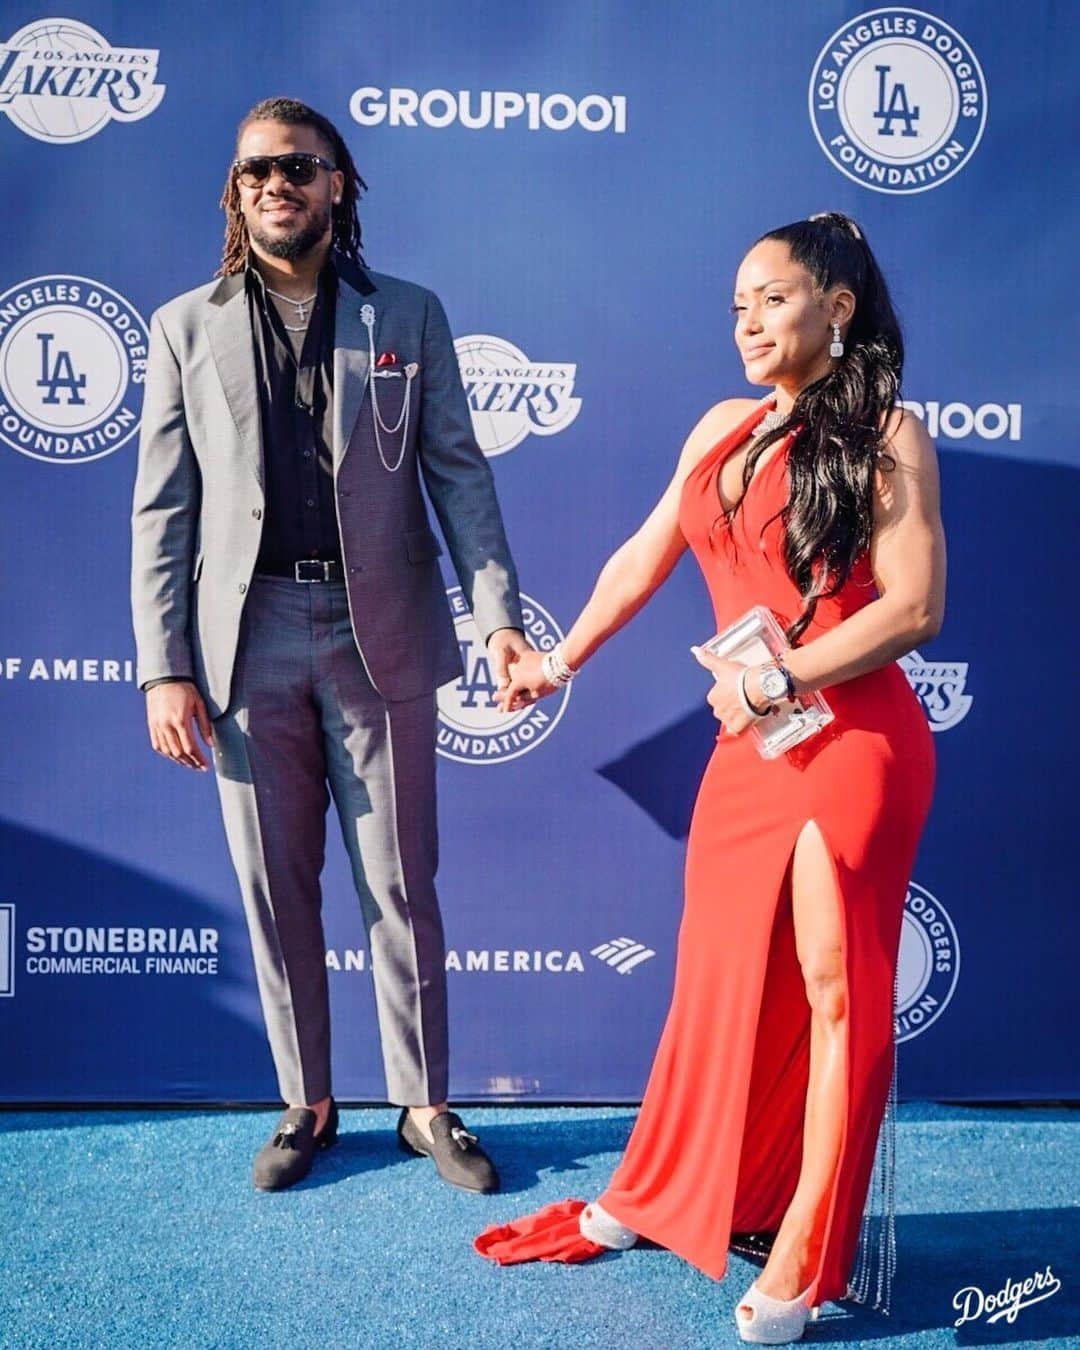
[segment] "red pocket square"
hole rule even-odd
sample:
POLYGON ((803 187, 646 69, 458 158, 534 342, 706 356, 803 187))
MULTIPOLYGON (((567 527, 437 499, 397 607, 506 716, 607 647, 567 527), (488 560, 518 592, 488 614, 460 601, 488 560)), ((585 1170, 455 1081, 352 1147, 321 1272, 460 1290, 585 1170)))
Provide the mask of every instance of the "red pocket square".
POLYGON ((390 351, 381 353, 377 359, 376 368, 380 368, 398 363, 396 353, 390 351))

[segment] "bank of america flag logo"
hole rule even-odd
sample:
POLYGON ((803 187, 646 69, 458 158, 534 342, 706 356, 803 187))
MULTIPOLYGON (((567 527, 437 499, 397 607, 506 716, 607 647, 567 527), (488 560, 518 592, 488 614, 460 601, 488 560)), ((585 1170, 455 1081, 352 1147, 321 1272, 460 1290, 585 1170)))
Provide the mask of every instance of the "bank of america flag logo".
POLYGON ((591 955, 608 965, 622 975, 628 974, 639 965, 655 956, 655 951, 629 937, 621 937, 610 940, 591 949, 591 955))
POLYGON ((0 904, 0 997, 9 997, 14 995, 14 951, 15 923, 14 914, 15 908, 13 904, 0 904))

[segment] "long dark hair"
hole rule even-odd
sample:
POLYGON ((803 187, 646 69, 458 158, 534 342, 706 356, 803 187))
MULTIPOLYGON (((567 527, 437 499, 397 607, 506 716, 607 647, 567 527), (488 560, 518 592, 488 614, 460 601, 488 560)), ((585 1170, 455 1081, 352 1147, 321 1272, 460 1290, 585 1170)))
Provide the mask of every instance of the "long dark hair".
POLYGON ((757 241, 774 240, 787 244, 792 260, 810 272, 818 295, 841 283, 852 290, 856 305, 845 340, 845 352, 829 373, 800 392, 785 423, 760 437, 747 455, 743 475, 744 494, 762 452, 794 427, 800 428, 788 451, 790 490, 788 503, 778 515, 784 527, 784 563, 804 602, 804 610, 787 630, 788 642, 795 644, 812 621, 819 601, 840 591, 872 537, 875 469, 883 459, 892 470, 896 462, 885 448, 884 427, 899 395, 904 353, 903 338, 885 280, 861 229, 849 217, 833 211, 769 231, 757 241))
MULTIPOLYGON (((247 126, 254 121, 275 121, 286 124, 308 126, 316 130, 324 141, 334 163, 345 176, 341 202, 332 208, 332 234, 331 247, 360 264, 361 230, 357 212, 357 204, 366 186, 341 135, 329 120, 302 102, 291 98, 274 97, 260 101, 245 116, 238 129, 237 142, 247 126)), ((249 247, 248 233, 242 212, 240 194, 235 171, 230 167, 220 203, 226 214, 225 240, 222 261, 217 275, 226 276, 243 270, 247 262, 249 247)))

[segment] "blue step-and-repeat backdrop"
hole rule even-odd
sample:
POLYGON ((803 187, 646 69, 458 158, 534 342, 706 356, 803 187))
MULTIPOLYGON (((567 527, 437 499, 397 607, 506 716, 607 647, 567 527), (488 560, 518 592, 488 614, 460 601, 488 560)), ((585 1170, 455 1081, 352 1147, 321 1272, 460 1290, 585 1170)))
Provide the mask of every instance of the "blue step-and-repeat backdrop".
MULTIPOLYGON (((687 430, 717 398, 747 394, 727 311, 739 258, 766 228, 834 208, 861 221, 894 289, 910 344, 904 394, 939 446, 951 566, 945 629, 902 662, 936 735, 940 785, 906 900, 897 1008, 900 1096, 975 1100, 1077 1097, 1076 881, 1076 739, 1066 706, 1075 677, 1077 195, 1075 149, 1080 30, 1062 5, 938 0, 929 11, 839 3, 637 5, 633 0, 319 5, 81 3, 61 12, 7 0, 0 37, 0 141, 4 189, 0 289, 0 1034, 0 1096, 9 1101, 248 1101, 276 1094, 213 782, 160 760, 148 747, 128 613, 129 515, 151 311, 214 273, 221 251, 220 193, 239 118, 260 97, 287 93, 312 103, 341 127, 370 186, 361 213, 368 264, 434 288, 449 310, 481 445, 492 460, 536 645, 551 645, 579 609, 603 560, 639 523, 666 483, 687 430)), ((632 1101, 640 1096, 670 994, 689 805, 716 732, 689 644, 712 633, 703 581, 691 560, 561 697, 503 719, 468 616, 457 609, 468 677, 440 694, 441 893, 447 931, 454 1097, 632 1101)), ((384 1090, 362 918, 335 838, 323 877, 338 1096, 379 1100, 384 1090)))

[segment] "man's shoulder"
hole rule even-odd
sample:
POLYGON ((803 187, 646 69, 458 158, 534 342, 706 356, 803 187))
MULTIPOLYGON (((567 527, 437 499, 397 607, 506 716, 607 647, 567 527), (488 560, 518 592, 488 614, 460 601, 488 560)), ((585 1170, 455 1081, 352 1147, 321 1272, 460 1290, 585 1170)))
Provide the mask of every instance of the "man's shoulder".
POLYGON ((392 275, 365 268, 367 276, 377 292, 381 294, 388 303, 409 304, 421 307, 425 306, 435 295, 429 288, 414 282, 392 275))
POLYGON ((241 273, 226 277, 219 277, 184 292, 163 303, 154 312, 154 316, 161 320, 164 325, 204 318, 207 312, 222 295, 231 295, 244 284, 241 273))

